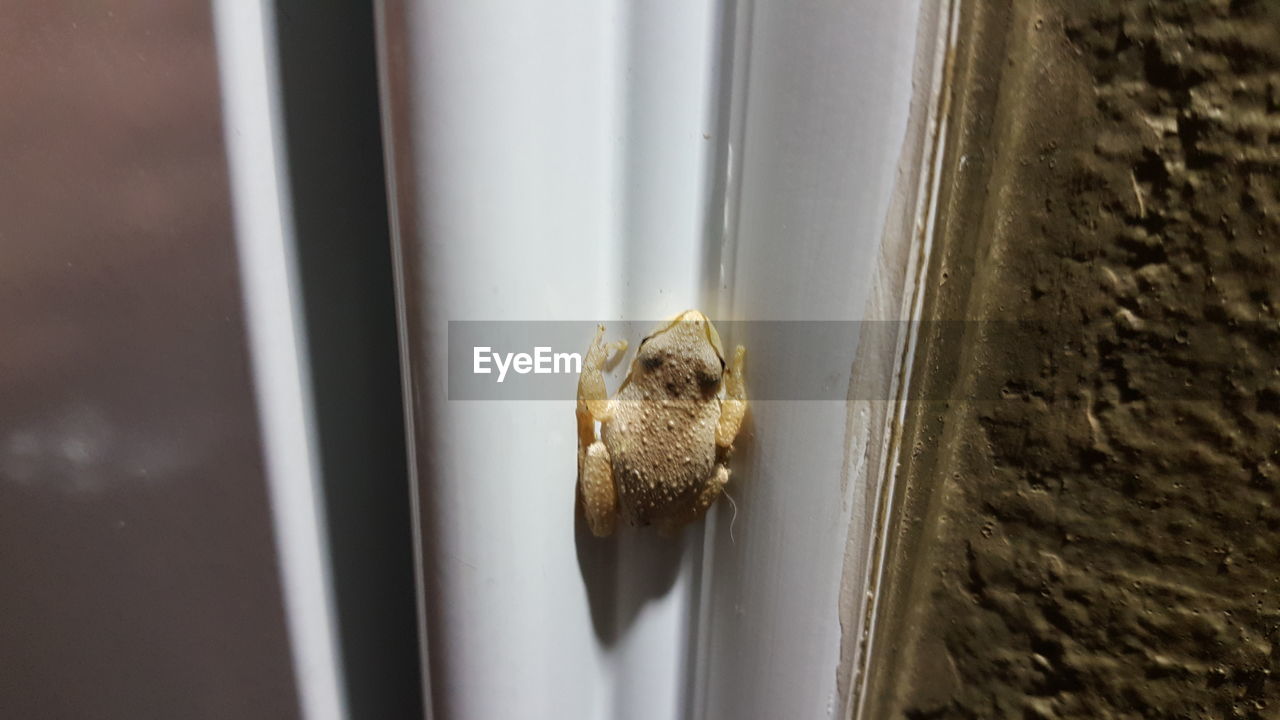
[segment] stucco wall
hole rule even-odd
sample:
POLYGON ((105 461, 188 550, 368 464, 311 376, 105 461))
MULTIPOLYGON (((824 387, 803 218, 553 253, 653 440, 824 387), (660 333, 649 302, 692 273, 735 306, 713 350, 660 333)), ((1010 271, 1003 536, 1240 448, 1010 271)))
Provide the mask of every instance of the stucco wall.
POLYGON ((957 52, 951 135, 925 316, 967 323, 928 325, 920 347, 904 438, 898 502, 866 707, 871 718, 1265 718, 1280 711, 1280 261, 1280 3, 1103 1, 967 2, 957 52))

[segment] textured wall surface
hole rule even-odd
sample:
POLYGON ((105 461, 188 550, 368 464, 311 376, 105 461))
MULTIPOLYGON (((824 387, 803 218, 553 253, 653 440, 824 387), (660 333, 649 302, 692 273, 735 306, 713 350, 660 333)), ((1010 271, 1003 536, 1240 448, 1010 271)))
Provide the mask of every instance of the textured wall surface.
POLYGON ((937 326, 923 336, 905 434, 899 502, 866 709, 871 718, 1280 718, 1280 216, 1280 4, 1264 2, 1041 2, 969 3, 962 16, 949 154, 926 316, 975 322, 937 326))

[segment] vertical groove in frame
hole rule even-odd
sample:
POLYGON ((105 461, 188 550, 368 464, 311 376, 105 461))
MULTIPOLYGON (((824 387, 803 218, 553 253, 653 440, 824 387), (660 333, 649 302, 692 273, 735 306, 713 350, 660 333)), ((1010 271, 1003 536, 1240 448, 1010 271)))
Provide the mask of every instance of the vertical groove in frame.
POLYGON ((215 0, 213 10, 238 255, 250 342, 250 351, 283 589, 284 602, 302 717, 306 720, 339 720, 348 717, 336 640, 332 579, 326 556, 328 546, 320 494, 313 402, 309 394, 310 370, 307 358, 288 179, 283 173, 285 162, 273 1, 215 0))
POLYGON ((723 318, 726 311, 733 306, 734 283, 732 278, 737 256, 737 232, 742 183, 742 168, 745 155, 746 119, 751 58, 751 39, 754 11, 754 0, 725 0, 724 24, 719 57, 720 95, 717 104, 719 138, 716 143, 714 184, 708 208, 707 255, 708 285, 716 301, 716 307, 710 308, 717 318, 723 318))
POLYGON ((283 142, 302 304, 324 510, 334 594, 338 646, 348 711, 354 719, 421 716, 413 544, 407 490, 403 407, 378 94, 373 12, 366 5, 314 4, 309 0, 275 0, 275 40, 279 60, 283 142))
MULTIPOLYGON (((717 150, 723 136, 720 103, 726 91, 717 73, 724 49, 725 0, 686 3, 666 1, 649 4, 624 4, 616 49, 617 140, 613 142, 615 190, 618 201, 616 251, 624 265, 610 267, 607 286, 619 295, 623 317, 652 321, 695 306, 714 314, 714 296, 709 297, 708 218, 718 174, 717 150)), ((617 546, 618 627, 626 628, 612 657, 616 694, 613 700, 615 717, 685 717, 693 700, 699 590, 702 527, 681 532, 678 543, 666 544, 628 528, 619 532, 617 546), (650 594, 643 614, 635 614, 636 600, 650 594)))
POLYGON ((933 31, 928 91, 932 96, 927 105, 923 142, 928 146, 920 171, 914 210, 903 300, 906 316, 905 337, 899 338, 895 354, 891 393, 892 403, 891 414, 884 417, 883 438, 875 474, 878 479, 866 571, 861 583, 862 593, 859 612, 855 616, 857 626, 853 633, 855 649, 851 668, 841 668, 842 676, 852 675, 844 716, 852 720, 866 720, 867 696, 866 690, 874 651, 875 632, 885 571, 897 483, 896 461, 902 440, 901 434, 917 337, 916 328, 921 318, 925 293, 924 281, 929 268, 936 220, 938 194, 945 151, 954 67, 954 52, 961 0, 945 0, 937 10, 940 20, 939 27, 933 31))
MULTIPOLYGON (((734 172, 735 150, 740 164, 745 127, 745 108, 749 63, 749 41, 753 0, 723 0, 719 3, 713 68, 715 127, 712 131, 715 151, 707 157, 709 168, 706 175, 710 180, 704 213, 706 221, 703 237, 703 272, 701 305, 716 319, 724 319, 726 311, 732 307, 732 270, 736 247, 736 218, 742 175, 734 172)), ((714 574, 714 546, 722 501, 706 514, 699 542, 693 546, 695 579, 689 611, 691 629, 686 655, 687 678, 683 711, 685 720, 702 720, 706 714, 706 690, 709 673, 710 614, 710 591, 714 574)))
POLYGON ((413 144, 409 130, 412 114, 412 95, 406 92, 394 92, 394 88, 407 85, 410 65, 409 44, 406 37, 409 10, 402 0, 378 0, 374 5, 383 144, 395 294, 408 475, 407 492, 412 515, 419 657, 424 716, 428 720, 437 716, 433 691, 431 657, 427 624, 423 513, 417 488, 420 475, 415 410, 414 353, 409 338, 410 310, 406 298, 416 294, 417 284, 407 271, 405 237, 417 237, 419 223, 413 198, 416 191, 413 172, 413 144))
MULTIPOLYGON (((794 373, 813 348, 768 342, 753 334, 754 321, 862 320, 874 275, 881 263, 888 213, 908 214, 911 204, 896 197, 904 181, 904 138, 919 96, 912 88, 919 28, 919 3, 848 3, 754 4, 740 16, 737 76, 744 79, 734 98, 744 135, 726 159, 729 241, 723 252, 723 282, 730 320, 745 321, 728 345, 744 344, 749 352, 746 382, 764 398, 771 384, 794 373)), ((705 636, 711 660, 705 684, 706 716, 836 716, 842 710, 837 678, 841 655, 840 601, 844 581, 860 582, 860 573, 843 574, 850 509, 843 437, 848 403, 756 402, 736 451, 736 480, 729 485, 740 510, 732 538, 728 533, 733 507, 724 505, 717 511, 710 605, 705 636)), ((850 348, 830 356, 841 401, 853 359, 850 348)))

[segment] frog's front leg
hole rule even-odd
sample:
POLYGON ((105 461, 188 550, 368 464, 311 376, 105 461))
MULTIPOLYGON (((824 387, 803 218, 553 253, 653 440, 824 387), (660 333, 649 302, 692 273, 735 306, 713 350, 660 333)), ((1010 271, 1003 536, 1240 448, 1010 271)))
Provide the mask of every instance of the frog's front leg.
POLYGON ((604 368, 610 358, 618 355, 626 350, 628 343, 624 340, 606 344, 602 342, 605 329, 603 325, 598 325, 597 332, 583 362, 577 393, 577 409, 581 431, 584 413, 591 419, 602 422, 607 421, 612 414, 603 375, 604 368))
POLYGON ((716 434, 716 443, 720 448, 727 449, 731 447, 739 431, 747 409, 747 400, 743 375, 743 369, 745 358, 745 348, 739 344, 736 348, 733 360, 724 373, 725 398, 722 403, 716 434))
POLYGON ((578 482, 584 510, 590 529, 596 536, 603 537, 613 533, 616 520, 617 499, 610 458, 606 446, 596 438, 595 421, 609 421, 613 413, 603 378, 603 369, 610 356, 620 353, 627 347, 625 340, 607 344, 602 343, 604 328, 601 324, 584 360, 578 386, 576 412, 578 428, 578 482))

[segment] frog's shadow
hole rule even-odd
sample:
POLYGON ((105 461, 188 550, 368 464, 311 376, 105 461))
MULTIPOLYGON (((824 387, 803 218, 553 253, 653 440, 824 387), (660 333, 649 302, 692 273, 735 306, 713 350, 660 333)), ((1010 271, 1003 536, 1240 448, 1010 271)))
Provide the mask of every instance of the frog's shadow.
POLYGON ((632 528, 620 522, 615 533, 608 538, 596 538, 590 531, 575 492, 575 542, 579 569, 586 589, 593 626, 598 640, 607 647, 613 647, 630 627, 646 603, 664 596, 671 590, 679 573, 689 536, 687 531, 673 537, 661 537, 654 528, 632 528))

